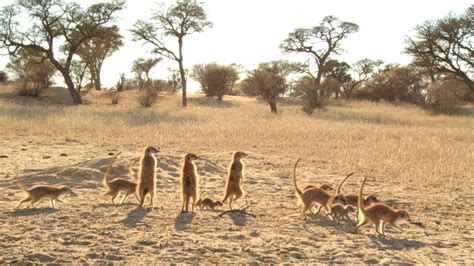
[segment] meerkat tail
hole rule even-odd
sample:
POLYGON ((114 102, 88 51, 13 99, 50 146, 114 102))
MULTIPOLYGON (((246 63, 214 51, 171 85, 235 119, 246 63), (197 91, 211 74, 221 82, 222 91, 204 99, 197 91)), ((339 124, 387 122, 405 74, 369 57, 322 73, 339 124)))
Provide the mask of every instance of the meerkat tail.
POLYGON ((196 201, 194 205, 197 206, 195 205, 200 205, 200 204, 202 200, 201 201, 202 197, 203 193, 204 195, 204 191, 202 191, 199 196, 199 197, 196 201))
POLYGON ((340 191, 342 186, 347 179, 355 173, 353 172, 352 172, 348 174, 340 183, 336 191, 336 195, 340 194, 340 191))
POLYGON ((302 193, 302 191, 297 187, 296 176, 296 168, 298 164, 301 159, 300 157, 296 162, 294 166, 293 177, 294 184, 296 192, 298 193, 299 197, 301 197, 302 193))
POLYGON ((109 188, 108 179, 108 177, 112 169, 112 166, 114 162, 117 157, 117 156, 121 154, 121 152, 119 152, 113 157, 112 158, 109 164, 103 179, 103 184, 105 188, 109 188))
POLYGON ((29 191, 27 187, 24 184, 18 177, 17 175, 15 178, 17 184, 20 189, 26 192, 28 192, 29 191))
MULTIPOLYGON (((363 181, 360 188, 358 200, 358 216, 363 216, 367 213, 366 212, 364 204, 363 191, 363 187, 367 178, 368 177, 364 177, 363 181)), ((363 220, 363 217, 358 217, 358 220, 361 221, 363 220)))

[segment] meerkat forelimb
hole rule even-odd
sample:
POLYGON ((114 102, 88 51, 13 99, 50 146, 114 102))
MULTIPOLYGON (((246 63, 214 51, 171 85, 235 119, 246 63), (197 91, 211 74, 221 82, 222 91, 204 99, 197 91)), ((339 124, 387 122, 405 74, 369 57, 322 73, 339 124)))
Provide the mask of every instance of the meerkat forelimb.
POLYGON ((64 194, 69 194, 73 196, 77 196, 77 194, 73 192, 71 188, 67 186, 59 185, 55 186, 51 185, 37 185, 27 188, 21 181, 17 176, 16 181, 19 188, 27 194, 27 197, 20 201, 16 207, 17 210, 22 204, 29 201, 34 208, 35 206, 34 204, 38 202, 43 199, 50 199, 50 206, 55 209, 55 201, 62 202, 58 197, 64 194))
POLYGON ((249 155, 243 152, 238 151, 233 154, 232 161, 229 166, 224 195, 222 202, 223 203, 229 200, 229 207, 232 211, 232 202, 237 200, 242 197, 245 193, 243 189, 243 185, 244 173, 245 165, 242 160, 249 155))
POLYGON ((157 163, 156 158, 153 156, 161 150, 157 147, 147 146, 144 150, 144 152, 140 160, 138 176, 139 178, 136 192, 137 190, 138 197, 140 201, 140 207, 143 207, 144 201, 147 194, 150 194, 151 211, 154 207, 154 203, 153 203, 156 186, 156 167, 157 163))
MULTIPOLYGON (((328 192, 322 189, 317 187, 313 187, 306 190, 302 191, 298 188, 296 180, 296 168, 298 164, 301 159, 298 159, 294 165, 293 176, 294 185, 296 193, 299 199, 299 203, 302 207, 302 212, 305 219, 307 219, 306 212, 312 208, 315 204, 319 204, 317 212, 318 214, 322 206, 329 213, 328 205, 329 199, 330 201, 331 196, 328 192)), ((337 195, 333 198, 333 202, 340 202, 343 200, 337 195)))
POLYGON ((194 211, 194 206, 197 200, 198 186, 199 179, 194 161, 198 159, 196 155, 191 153, 187 153, 184 157, 183 162, 181 169, 182 201, 182 212, 187 212, 189 211, 188 207, 191 200, 192 200, 191 205, 191 210, 194 211))
POLYGON ((358 223, 356 227, 354 232, 357 233, 358 229, 368 223, 372 223, 374 225, 376 233, 380 235, 385 236, 385 225, 389 224, 395 227, 400 230, 402 229, 395 224, 402 220, 410 221, 408 213, 404 210, 396 210, 382 203, 375 203, 368 207, 365 207, 364 202, 363 191, 363 187, 367 178, 365 176, 360 188, 358 199, 358 223))

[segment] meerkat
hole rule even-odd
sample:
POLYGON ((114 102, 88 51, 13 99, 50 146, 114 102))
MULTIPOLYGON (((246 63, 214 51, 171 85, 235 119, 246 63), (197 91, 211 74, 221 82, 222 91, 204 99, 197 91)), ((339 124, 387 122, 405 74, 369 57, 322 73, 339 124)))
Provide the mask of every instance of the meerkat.
POLYGON ((311 185, 306 186, 303 190, 303 191, 311 188, 319 187, 319 188, 329 192, 330 191, 334 191, 334 189, 331 185, 327 184, 320 184, 319 186, 311 185))
POLYGON ((350 205, 345 205, 345 206, 339 203, 335 203, 337 204, 333 204, 330 208, 330 213, 326 214, 332 216, 333 220, 337 222, 339 224, 342 219, 346 219, 347 221, 352 222, 352 221, 349 216, 349 213, 355 212, 355 208, 350 205))
POLYGON ((242 160, 243 158, 247 157, 247 154, 243 152, 238 151, 233 154, 233 159, 229 167, 228 172, 225 189, 225 193, 222 202, 229 200, 229 207, 232 211, 232 202, 235 201, 243 196, 245 192, 244 191, 242 185, 244 177, 244 172, 245 166, 242 160))
POLYGON ((367 178, 365 176, 360 188, 358 199, 358 211, 359 209, 358 218, 358 223, 356 227, 354 232, 357 233, 358 229, 364 225, 368 223, 374 224, 376 233, 380 235, 385 236, 385 225, 389 224, 395 227, 401 231, 403 231, 400 227, 395 224, 401 220, 405 220, 410 221, 409 215, 406 211, 402 210, 396 210, 382 203, 376 203, 366 208, 364 204, 363 187, 367 178))
POLYGON ((188 153, 184 155, 183 163, 181 169, 182 197, 182 212, 188 212, 188 207, 191 199, 192 199, 191 210, 194 211, 194 206, 197 200, 198 186, 199 179, 194 161, 199 158, 194 154, 188 153))
MULTIPOLYGON (((326 209, 327 213, 330 213, 330 210, 328 208, 328 203, 332 195, 326 191, 322 189, 317 187, 313 187, 306 190, 302 191, 297 187, 296 176, 296 168, 298 164, 301 159, 298 159, 294 166, 293 177, 294 185, 299 201, 303 208, 302 211, 305 219, 307 219, 306 212, 312 208, 315 204, 319 204, 319 205, 317 214, 322 206, 326 209)), ((335 203, 338 202, 344 203, 339 195, 336 195, 331 201, 335 203)))
POLYGON ((55 201, 64 202, 59 199, 59 195, 60 196, 67 193, 73 196, 77 196, 77 194, 73 192, 71 188, 67 186, 59 185, 55 186, 51 185, 36 185, 28 189, 16 176, 16 182, 20 189, 27 193, 27 197, 19 202, 15 209, 17 209, 25 202, 30 202, 33 208, 35 203, 43 199, 50 199, 50 206, 55 209, 55 201))
MULTIPOLYGON (((356 208, 358 207, 358 195, 354 194, 345 194, 344 197, 346 201, 347 204, 352 206, 356 208)), ((367 195, 369 196, 365 196, 364 201, 364 206, 369 206, 370 204, 379 202, 379 200, 376 196, 372 195, 367 195)))
POLYGON ((215 201, 210 198, 211 197, 207 197, 201 198, 200 196, 200 198, 196 203, 196 205, 200 207, 200 209, 205 210, 206 208, 208 209, 215 210, 216 207, 220 207, 224 205, 223 204, 221 201, 217 200, 215 201))
POLYGON ((143 207, 144 201, 147 194, 150 194, 151 207, 152 211, 154 207, 153 201, 155 192, 156 180, 156 168, 157 162, 154 154, 159 153, 160 149, 154 147, 148 146, 144 149, 144 153, 140 160, 139 171, 138 175, 139 179, 136 192, 140 201, 140 207, 143 207))
MULTIPOLYGON (((109 164, 103 179, 103 183, 104 187, 108 190, 104 195, 111 196, 111 202, 115 205, 114 199, 118 196, 121 191, 125 193, 122 198, 119 204, 121 205, 126 199, 130 194, 134 194, 139 204, 140 202, 137 193, 137 182, 124 178, 116 178, 109 181, 108 177, 112 169, 112 166, 115 160, 121 152, 115 155, 111 160, 110 164, 109 164)), ((133 165, 130 165, 130 169, 131 167, 133 165)))

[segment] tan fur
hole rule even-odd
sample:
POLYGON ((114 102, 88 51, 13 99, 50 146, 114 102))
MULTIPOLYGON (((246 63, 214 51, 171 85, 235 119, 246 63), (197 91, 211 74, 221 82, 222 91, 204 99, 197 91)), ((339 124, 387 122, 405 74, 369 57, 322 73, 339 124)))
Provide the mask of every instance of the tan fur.
POLYGON ((110 173, 114 162, 118 155, 122 153, 117 153, 111 160, 111 161, 104 176, 103 182, 104 186, 108 191, 104 195, 111 196, 111 202, 115 205, 114 199, 118 196, 120 192, 123 192, 124 194, 119 204, 122 204, 130 194, 134 194, 138 202, 140 203, 137 193, 137 182, 128 179, 122 178, 116 178, 109 181, 108 177, 110 173))
POLYGON ((223 206, 223 204, 221 201, 217 200, 215 201, 208 197, 203 197, 197 205, 203 210, 207 208, 207 209, 211 209, 213 210, 217 207, 223 206))
POLYGON ((182 212, 187 212, 190 201, 192 200, 191 207, 194 212, 194 206, 197 200, 198 188, 198 181, 199 183, 198 175, 196 170, 196 166, 193 161, 199 158, 196 155, 188 153, 189 154, 185 154, 183 162, 181 169, 182 199, 182 212))
POLYGON ((327 184, 320 184, 319 186, 313 185, 309 185, 304 188, 303 191, 311 188, 315 188, 317 187, 324 190, 329 192, 334 190, 334 189, 331 185, 327 184))
POLYGON ((232 211, 232 202, 235 201, 243 196, 245 192, 244 192, 242 184, 243 183, 245 166, 242 160, 248 155, 246 153, 237 151, 233 155, 233 159, 229 167, 228 172, 225 189, 225 193, 222 202, 229 200, 229 207, 232 211))
POLYGON ((395 224, 402 219, 410 220, 409 216, 407 212, 403 210, 396 210, 382 203, 376 203, 366 208, 364 204, 363 189, 366 180, 366 176, 361 185, 358 200, 358 207, 359 211, 358 216, 359 223, 357 225, 355 229, 355 233, 357 233, 358 229, 362 226, 368 223, 374 224, 376 233, 380 235, 385 236, 385 225, 389 224, 393 226, 402 231, 402 229, 395 224))
POLYGON ((143 207, 144 201, 147 194, 150 194, 151 208, 152 210, 154 206, 153 202, 155 193, 156 179, 156 163, 157 165, 156 159, 153 155, 159 152, 159 148, 155 148, 150 146, 148 146, 144 149, 144 153, 140 160, 139 171, 138 175, 139 179, 137 189, 138 198, 140 199, 140 206, 143 207))
MULTIPOLYGON (((354 194, 345 194, 344 197, 345 201, 346 199, 346 204, 350 205, 356 208, 358 207, 358 195, 354 194)), ((372 204, 372 203, 376 203, 379 202, 379 201, 376 196, 372 195, 369 195, 364 198, 364 206, 368 206, 372 204)))
POLYGON ((61 185, 54 186, 50 185, 36 185, 28 189, 17 177, 16 179, 17 183, 20 189, 27 193, 27 197, 19 202, 16 207, 17 209, 25 202, 30 202, 33 207, 35 203, 43 199, 50 199, 50 206, 55 209, 55 201, 62 202, 58 197, 62 195, 68 193, 68 194, 76 196, 76 194, 69 187, 61 185))
POLYGON ((355 210, 352 206, 348 205, 345 206, 341 204, 337 203, 336 204, 332 204, 332 205, 330 208, 330 213, 329 213, 326 215, 331 215, 334 220, 335 221, 339 224, 342 219, 346 219, 347 221, 352 222, 352 221, 349 216, 349 213, 354 212, 355 210))
MULTIPOLYGON (((321 188, 313 187, 306 190, 302 191, 297 187, 296 178, 296 169, 297 165, 301 159, 298 159, 294 166, 293 177, 294 184, 297 195, 301 204, 303 208, 302 211, 305 218, 307 220, 306 212, 312 208, 316 204, 320 205, 318 208, 317 213, 319 212, 321 207, 324 207, 329 214, 331 212, 328 208, 328 203, 331 198, 331 194, 321 188)), ((340 202, 341 200, 339 196, 335 196, 332 202, 340 202)))

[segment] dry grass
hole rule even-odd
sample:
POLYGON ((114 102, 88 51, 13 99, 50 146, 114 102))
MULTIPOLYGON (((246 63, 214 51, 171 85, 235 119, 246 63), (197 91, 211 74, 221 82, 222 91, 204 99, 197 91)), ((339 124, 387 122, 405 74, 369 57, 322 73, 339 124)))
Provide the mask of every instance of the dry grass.
MULTIPOLYGON (((272 115, 266 103, 250 98, 225 96, 223 103, 200 96, 191 96, 188 108, 179 108, 180 95, 161 95, 153 108, 140 108, 136 101, 137 93, 129 92, 123 93, 119 104, 113 107, 105 93, 93 91, 84 96, 87 104, 83 106, 68 106, 67 93, 57 98, 58 90, 51 91, 41 100, 19 98, 7 87, 0 87, 0 122, 4 136, 28 137, 42 135, 46 138, 56 138, 73 139, 84 143, 109 146, 133 146, 156 145, 171 151, 187 151, 198 152, 242 150, 288 161, 288 166, 298 157, 303 157, 308 168, 315 164, 314 171, 318 174, 340 174, 352 171, 383 180, 400 179, 402 184, 408 188, 447 190, 460 186, 472 193, 471 187, 474 144, 473 140, 474 122, 472 115, 454 117, 431 114, 413 106, 397 106, 367 102, 341 102, 311 116, 305 115, 301 110, 300 103, 295 100, 286 100, 280 104, 281 114, 272 115)), ((280 169, 286 174, 289 169, 280 169)))

